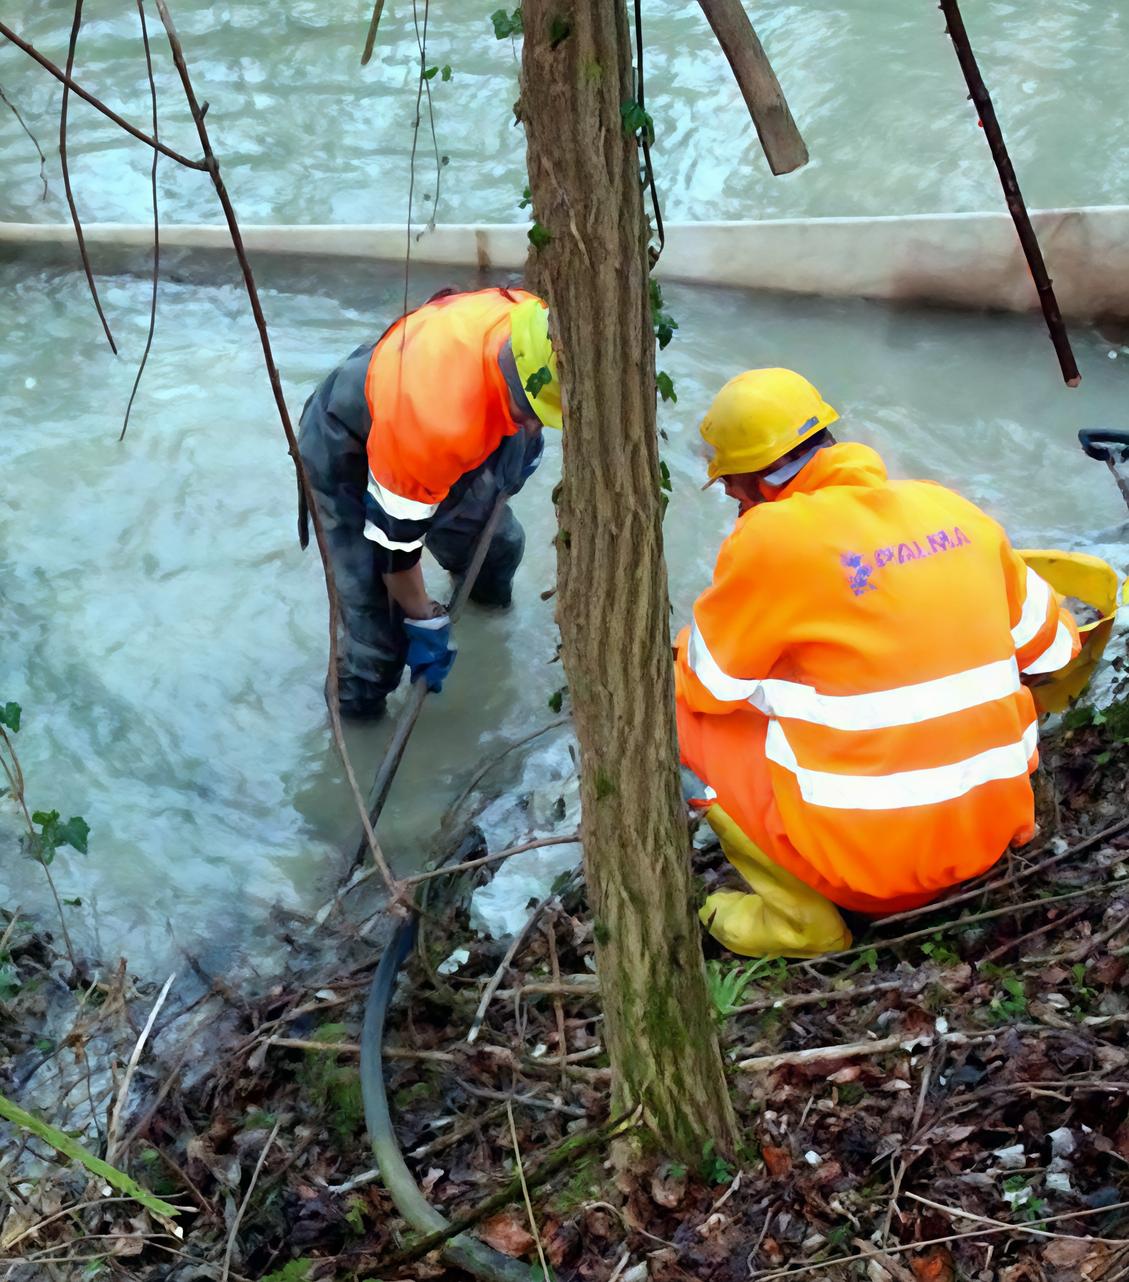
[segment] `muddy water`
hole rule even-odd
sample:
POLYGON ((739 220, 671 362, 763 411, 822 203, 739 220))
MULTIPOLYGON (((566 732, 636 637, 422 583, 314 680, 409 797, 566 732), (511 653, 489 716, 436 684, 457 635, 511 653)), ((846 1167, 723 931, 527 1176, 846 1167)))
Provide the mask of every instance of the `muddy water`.
MULTIPOLYGON (((56 867, 63 894, 83 898, 74 923, 109 953, 124 947, 136 961, 163 959, 176 944, 211 954, 256 953, 263 914, 271 902, 310 909, 339 871, 350 811, 328 741, 321 695, 326 623, 319 567, 295 545, 292 477, 243 296, 236 284, 207 284, 173 266, 162 288, 160 326, 148 374, 125 443, 116 441, 133 367, 110 356, 91 321, 79 275, 10 264, 0 269, 0 292, 12 305, 0 365, 0 464, 6 487, 0 518, 0 649, 4 695, 27 709, 20 740, 32 804, 85 815, 94 830, 88 859, 64 851, 56 867)), ((701 491, 694 425, 718 381, 743 365, 789 362, 809 371, 842 412, 849 431, 883 449, 894 471, 952 482, 1001 517, 1021 541, 1074 541, 1125 516, 1112 481, 1073 444, 1078 425, 1122 422, 1129 352, 1091 330, 1076 335, 1084 385, 1070 394, 1058 382, 1048 345, 1033 320, 890 311, 874 305, 755 299, 737 292, 670 289, 669 300, 682 328, 663 358, 680 398, 662 413, 674 489, 666 525, 675 616, 684 619, 733 514, 719 493, 701 491)), ((530 537, 513 610, 505 615, 469 613, 459 631, 461 653, 447 691, 427 708, 409 752, 381 831, 398 866, 410 868, 438 813, 488 749, 549 719, 547 697, 560 683, 551 610, 539 595, 553 580, 551 488, 559 467, 559 443, 551 439, 544 468, 516 502, 530 537)), ((397 305, 403 281, 390 274, 345 272, 333 264, 259 273, 288 397, 295 411, 325 369, 382 325, 397 305)), ((143 344, 148 282, 121 274, 102 279, 103 294, 131 358, 143 344)), ((5 902, 42 903, 39 871, 9 854, 0 870, 0 892, 5 902)), ((381 726, 349 735, 361 772, 371 770, 388 732, 381 726)), ((413 297, 423 296, 446 280, 421 269, 412 276, 413 297)))
MULTIPOLYGON (((155 350, 126 442, 116 440, 148 314, 148 283, 98 254, 102 293, 126 358, 114 361, 101 341, 80 277, 68 269, 0 263, 0 695, 26 707, 20 741, 32 804, 85 815, 94 830, 88 859, 64 851, 55 869, 77 932, 103 952, 157 965, 184 945, 217 961, 259 956, 267 905, 316 906, 339 871, 351 813, 328 742, 320 693, 327 627, 318 564, 294 542, 293 481, 242 292, 230 271, 168 260, 155 350)), ((884 451, 894 471, 952 482, 1003 519, 1022 542, 1074 542, 1125 517, 1111 479, 1073 444, 1079 425, 1123 426, 1128 350, 1094 330, 1076 334, 1083 389, 1066 393, 1036 321, 896 311, 866 304, 781 300, 669 288, 680 332, 661 362, 677 381, 679 402, 662 410, 674 490, 666 524, 675 619, 683 620, 732 515, 717 491, 701 494, 693 427, 715 386, 741 366, 782 363, 806 369, 844 413, 846 428, 884 451)), ((812 164, 784 180, 770 179, 731 81, 694 4, 648 0, 648 102, 660 130, 656 158, 668 215, 691 219, 997 208, 997 183, 935 7, 887 0, 768 5, 757 23, 810 145, 812 164)), ((180 0, 174 8, 234 198, 246 222, 369 222, 405 217, 418 54, 409 5, 388 6, 374 64, 357 65, 369 3, 180 0)), ((1030 202, 1040 206, 1129 201, 1129 100, 1119 91, 1129 43, 1129 10, 1100 0, 986 0, 967 15, 1030 202)), ((539 595, 553 581, 551 488, 560 460, 553 441, 541 473, 516 503, 530 536, 512 613, 466 616, 454 678, 417 730, 381 832, 396 863, 410 868, 439 809, 489 748, 548 719, 547 696, 561 684, 550 608, 539 595)), ((432 80, 437 144, 425 125, 417 165, 417 208, 453 221, 512 220, 523 183, 521 134, 512 127, 516 52, 491 36, 486 6, 431 0, 428 62, 452 65, 451 80, 432 80), (449 158, 437 190, 435 152, 449 158)), ((259 269, 288 397, 295 414, 322 373, 398 311, 402 284, 394 272, 310 263, 259 269)), ((65 219, 57 167, 57 87, 13 48, 0 47, 0 81, 48 152, 46 201, 33 148, 0 102, 0 219, 65 219)), ((88 219, 147 220, 149 154, 76 103, 70 147, 80 208, 88 219)), ((128 116, 145 122, 149 102, 134 13, 88 3, 77 74, 128 116)), ((161 161, 159 186, 166 219, 215 221, 207 179, 161 161)), ((14 0, 4 17, 60 64, 66 59, 66 7, 14 0)), ((157 38, 162 137, 186 151, 193 146, 174 73, 157 38)), ((32 907, 45 902, 41 878, 3 843, 0 898, 32 907)), ((350 733, 359 771, 371 771, 387 728, 350 733)), ((420 269, 412 274, 413 303, 441 284, 461 282, 420 269)))
MULTIPOLYGON (((512 126, 518 67, 511 42, 494 40, 487 3, 443 0, 387 6, 376 56, 366 69, 358 61, 372 0, 296 0, 273 6, 256 0, 177 0, 174 12, 237 206, 248 222, 371 222, 404 218, 419 55, 412 13, 429 10, 427 61, 452 67, 452 78, 431 81, 439 156, 447 155, 437 213, 447 221, 510 221, 524 184, 521 130, 512 126)), ((999 187, 936 4, 903 0, 798 0, 750 7, 813 157, 808 168, 781 180, 769 176, 738 93, 697 6, 689 0, 644 0, 648 104, 657 122, 657 172, 671 216, 694 219, 967 210, 998 207, 999 187)), ((1027 196, 1036 207, 1129 201, 1129 97, 1121 90, 1129 52, 1129 5, 1115 0, 979 0, 966 16, 1027 196)), ((146 216, 149 154, 88 108, 74 105, 71 159, 80 206, 88 218, 135 221, 146 216)), ((134 120, 148 122, 150 107, 135 6, 88 3, 76 66, 81 78, 134 120)), ((53 159, 51 194, 42 202, 36 155, 9 111, 0 104, 0 218, 56 220, 67 217, 53 159)), ((17 50, 0 47, 0 82, 54 158, 59 87, 17 50)), ((36 0, 9 0, 4 18, 60 65, 66 60, 70 7, 36 0)), ((206 178, 161 161, 160 189, 169 218, 212 221, 216 215, 206 178)), ((163 134, 182 150, 195 146, 178 82, 159 34, 155 40, 163 134)), ((435 153, 426 124, 418 163, 421 208, 435 195, 435 153)))

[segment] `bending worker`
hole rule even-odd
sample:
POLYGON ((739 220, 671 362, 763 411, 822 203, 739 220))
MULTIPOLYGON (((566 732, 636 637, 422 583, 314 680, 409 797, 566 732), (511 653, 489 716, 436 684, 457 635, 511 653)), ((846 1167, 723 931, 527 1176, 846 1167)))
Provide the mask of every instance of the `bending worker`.
POLYGON ((700 426, 711 455, 707 472, 740 507, 736 526, 721 547, 712 584, 695 602, 692 625, 678 639, 676 673, 678 727, 683 761, 707 786, 707 815, 727 856, 755 893, 717 892, 706 900, 700 916, 721 944, 744 955, 812 956, 849 945, 851 937, 836 906, 873 917, 917 906, 993 865, 1010 845, 1034 836, 1034 805, 1029 776, 1037 764, 1037 715, 1028 684, 1065 666, 1079 650, 1078 628, 1047 583, 1026 566, 996 522, 950 489, 924 481, 891 481, 876 451, 858 443, 837 444, 828 429, 839 417, 807 380, 786 369, 760 369, 741 374, 723 387, 700 426))
MULTIPOLYGON (((444 292, 396 322, 376 343, 360 347, 322 382, 303 410, 298 443, 325 528, 341 609, 343 632, 338 669, 341 714, 362 719, 380 716, 408 661, 413 678, 424 673, 431 689, 439 690, 453 660, 446 607, 428 596, 419 562, 424 547, 456 578, 467 570, 476 542, 501 492, 516 493, 540 463, 543 426, 562 427, 560 389, 544 303, 525 291, 494 288, 471 293, 444 292)), ((509 508, 492 538, 470 599, 486 606, 506 607, 524 547, 524 532, 509 508)), ((301 545, 307 545, 306 513, 300 512, 301 545)))

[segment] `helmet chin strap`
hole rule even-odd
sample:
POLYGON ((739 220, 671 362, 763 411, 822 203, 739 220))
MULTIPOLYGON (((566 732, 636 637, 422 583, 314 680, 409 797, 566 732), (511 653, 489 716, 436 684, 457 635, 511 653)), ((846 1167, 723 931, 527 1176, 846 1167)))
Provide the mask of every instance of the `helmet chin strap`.
POLYGON ((776 468, 763 474, 758 480, 757 487, 765 501, 771 501, 777 497, 779 490, 792 481, 822 449, 827 447, 830 442, 821 442, 776 468))

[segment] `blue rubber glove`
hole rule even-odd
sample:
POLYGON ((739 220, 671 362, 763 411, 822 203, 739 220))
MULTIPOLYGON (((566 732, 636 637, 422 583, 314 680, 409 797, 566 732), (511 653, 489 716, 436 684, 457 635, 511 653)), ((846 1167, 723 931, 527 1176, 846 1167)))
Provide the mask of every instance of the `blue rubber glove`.
POLYGON ((407 661, 413 681, 421 675, 425 677, 429 691, 439 693, 453 664, 456 652, 450 643, 450 621, 447 614, 439 617, 425 620, 405 619, 404 625, 408 640, 407 661))

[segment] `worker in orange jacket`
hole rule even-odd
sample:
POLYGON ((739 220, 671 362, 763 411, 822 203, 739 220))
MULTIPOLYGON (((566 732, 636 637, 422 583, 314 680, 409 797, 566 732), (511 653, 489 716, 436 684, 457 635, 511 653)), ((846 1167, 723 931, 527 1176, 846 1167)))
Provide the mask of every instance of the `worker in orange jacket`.
MULTIPOLYGON (((413 678, 424 674, 431 689, 439 690, 454 658, 446 607, 427 594, 420 562, 424 546, 455 577, 465 574, 480 534, 502 492, 515 494, 537 467, 543 450, 542 426, 562 427, 560 386, 544 302, 525 291, 494 288, 467 293, 445 291, 392 325, 376 343, 364 344, 326 378, 305 405, 297 441, 326 532, 344 625, 338 664, 340 710, 346 717, 379 717, 407 662, 413 678)), ((491 540, 470 599, 487 606, 507 606, 525 542, 521 524, 508 508, 491 540)), ((306 546, 306 513, 300 510, 300 538, 306 546)))
POLYGON ((992 866, 1011 843, 1027 843, 1035 833, 1031 774, 1037 763, 1037 714, 1028 685, 1065 666, 1079 651, 1078 629, 1056 594, 1014 551, 1001 527, 973 504, 934 482, 890 480, 877 452, 859 443, 836 443, 828 428, 839 416, 808 381, 790 370, 762 369, 742 373, 720 390, 700 428, 710 453, 709 473, 739 505, 737 524, 720 549, 712 584, 695 602, 692 625, 677 638, 676 680, 678 727, 683 762, 706 785, 700 805, 753 893, 718 891, 702 906, 701 917, 722 944, 745 955, 812 956, 849 945, 850 935, 837 907, 875 916, 914 907, 992 866))

